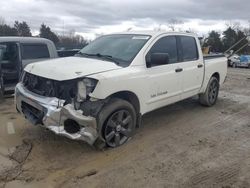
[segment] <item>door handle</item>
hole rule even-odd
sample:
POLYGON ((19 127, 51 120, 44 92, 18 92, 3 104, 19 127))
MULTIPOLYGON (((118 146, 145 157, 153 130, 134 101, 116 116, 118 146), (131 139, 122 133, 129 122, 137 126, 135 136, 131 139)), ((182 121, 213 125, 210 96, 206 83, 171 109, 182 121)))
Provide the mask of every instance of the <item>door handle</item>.
POLYGON ((198 64, 197 66, 198 68, 202 68, 203 66, 203 64, 198 64))
POLYGON ((181 72, 184 70, 182 68, 179 68, 175 69, 175 71, 176 73, 181 72))

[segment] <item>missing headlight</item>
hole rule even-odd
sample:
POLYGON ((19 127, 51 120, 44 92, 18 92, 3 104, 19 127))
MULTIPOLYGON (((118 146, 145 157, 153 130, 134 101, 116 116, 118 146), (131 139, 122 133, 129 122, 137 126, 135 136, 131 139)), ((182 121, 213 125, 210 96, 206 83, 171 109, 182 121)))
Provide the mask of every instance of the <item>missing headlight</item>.
POLYGON ((97 82, 97 80, 88 78, 84 78, 86 79, 83 79, 84 84, 85 83, 87 95, 92 92, 93 92, 96 86, 97 82))
POLYGON ((87 95, 85 83, 83 81, 79 81, 77 85, 78 90, 77 91, 77 100, 78 102, 82 102, 86 99, 86 95, 87 95))
POLYGON ((91 92, 93 92, 96 86, 97 82, 97 80, 89 78, 84 78, 83 80, 78 82, 77 87, 78 87, 77 98, 77 102, 83 102, 91 92))

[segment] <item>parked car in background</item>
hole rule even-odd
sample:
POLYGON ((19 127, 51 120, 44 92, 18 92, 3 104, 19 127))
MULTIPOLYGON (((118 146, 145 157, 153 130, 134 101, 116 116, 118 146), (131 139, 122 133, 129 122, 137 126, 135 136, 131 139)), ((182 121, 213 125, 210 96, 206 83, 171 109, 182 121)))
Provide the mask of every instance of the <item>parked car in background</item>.
POLYGON ((18 82, 21 74, 23 70, 27 65, 31 63, 40 61, 53 58, 57 58, 58 56, 55 45, 52 41, 43 38, 27 37, 0 37, 0 43, 2 55, 0 58, 0 81, 1 79, 0 86, 2 92, 9 92, 14 91, 14 87, 18 82))
POLYGON ((250 68, 250 55, 244 55, 240 56, 240 62, 236 63, 236 67, 239 67, 250 68))
POLYGON ((240 63, 240 56, 239 56, 236 54, 235 54, 229 58, 228 59, 228 66, 231 67, 236 67, 237 64, 240 63))
POLYGON ((126 33, 113 34, 100 37, 81 50, 77 56, 58 59, 31 64, 26 67, 21 81, 16 87, 15 97, 17 110, 34 125, 39 125, 52 131, 57 134, 76 140, 81 140, 90 144, 105 145, 112 147, 117 147, 127 142, 135 133, 135 128, 140 126, 141 116, 151 111, 199 94, 199 100, 202 105, 212 106, 216 103, 220 86, 224 82, 227 72, 227 58, 221 55, 205 58, 202 54, 200 43, 196 35, 187 33, 165 32, 124 32, 126 33))
POLYGON ((57 50, 58 56, 61 57, 66 57, 73 56, 81 50, 82 49, 69 49, 71 50, 67 49, 59 49, 61 50, 57 50))
POLYGON ((228 58, 228 66, 230 66, 234 68, 241 67, 246 68, 250 68, 250 55, 242 55, 240 56, 236 55, 231 56, 233 57, 228 58))

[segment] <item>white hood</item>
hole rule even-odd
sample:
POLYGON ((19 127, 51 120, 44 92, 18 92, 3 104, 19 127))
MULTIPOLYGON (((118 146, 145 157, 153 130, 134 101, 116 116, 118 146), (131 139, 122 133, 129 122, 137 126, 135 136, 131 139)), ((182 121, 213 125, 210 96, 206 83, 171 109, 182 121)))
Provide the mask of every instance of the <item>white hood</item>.
POLYGON ((68 57, 66 58, 60 58, 39 62, 33 63, 26 66, 25 71, 30 73, 36 75, 47 78, 60 81, 73 79, 83 77, 89 75, 107 71, 123 68, 119 66, 112 62, 95 59, 91 58, 77 57, 68 57))

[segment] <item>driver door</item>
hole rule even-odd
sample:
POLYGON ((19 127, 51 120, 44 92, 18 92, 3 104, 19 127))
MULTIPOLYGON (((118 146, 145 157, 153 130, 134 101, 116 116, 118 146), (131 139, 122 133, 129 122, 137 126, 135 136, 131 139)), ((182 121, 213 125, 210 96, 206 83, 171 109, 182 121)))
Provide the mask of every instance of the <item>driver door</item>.
POLYGON ((151 62, 149 58, 152 53, 167 53, 169 57, 169 61, 167 64, 159 65, 155 64, 151 64, 151 67, 148 67, 146 71, 147 72, 148 88, 148 95, 147 104, 149 109, 152 110, 162 107, 180 100, 182 91, 181 82, 181 71, 177 71, 180 69, 178 63, 179 61, 177 45, 177 40, 176 36, 164 36, 156 41, 149 51, 146 56, 147 61, 151 62))

